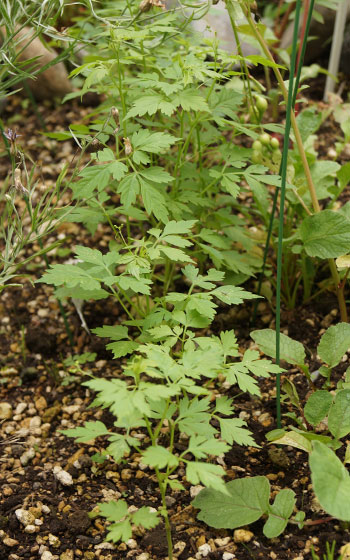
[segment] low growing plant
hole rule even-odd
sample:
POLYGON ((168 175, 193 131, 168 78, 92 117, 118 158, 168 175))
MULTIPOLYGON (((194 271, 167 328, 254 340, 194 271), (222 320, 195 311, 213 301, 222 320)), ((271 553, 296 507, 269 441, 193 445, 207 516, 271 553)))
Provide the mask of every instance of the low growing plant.
MULTIPOLYGON (((100 436, 107 436, 109 443, 103 455, 110 456, 117 464, 134 450, 139 454, 142 463, 155 471, 162 504, 158 512, 151 513, 145 508, 130 516, 124 500, 100 505, 100 513, 113 523, 108 527, 108 540, 128 540, 131 536, 133 523, 149 529, 164 519, 170 559, 172 557, 171 528, 165 499, 168 488, 176 491, 186 489, 178 479, 179 466, 185 469, 187 483, 200 484, 227 494, 222 478, 226 471, 212 460, 228 451, 233 444, 255 445, 244 420, 233 418, 234 400, 218 394, 220 379, 239 386, 241 390, 253 394, 259 394, 257 383, 251 375, 264 376, 281 371, 268 360, 260 360, 257 352, 247 350, 241 360, 234 360, 240 356, 234 331, 221 332, 219 336, 196 336, 195 327, 210 323, 210 316, 215 313, 212 297, 214 293, 220 298, 220 288, 213 289, 213 279, 222 273, 212 270, 203 278, 191 264, 182 271, 191 282, 188 294, 176 293, 165 295, 158 313, 167 320, 155 327, 147 315, 144 321, 149 328, 140 337, 160 341, 141 344, 133 343, 137 348, 120 375, 112 379, 91 379, 82 383, 98 393, 92 405, 109 409, 116 418, 112 432, 101 422, 88 422, 83 426, 62 432, 82 443, 100 436), (211 290, 206 297, 194 292, 195 285, 211 290), (171 314, 166 311, 169 304, 173 307, 171 314), (181 452, 176 446, 180 438, 181 452)), ((94 330, 99 334, 116 339, 125 338, 126 326, 111 326, 94 330)), ((118 355, 122 354, 117 348, 124 342, 113 342, 109 346, 118 355)), ((222 290, 232 289, 231 296, 241 288, 226 286, 222 290)), ((239 297, 251 297, 246 292, 239 297)))
MULTIPOLYGON (((332 370, 339 364, 350 345, 350 324, 340 323, 329 328, 322 336, 317 349, 317 354, 324 364, 315 372, 310 373, 305 361, 306 355, 303 345, 285 335, 281 335, 281 359, 300 368, 309 380, 311 393, 303 407, 296 388, 290 380, 286 379, 282 385, 286 397, 297 410, 298 414, 288 412, 285 416, 295 421, 298 427, 290 425, 288 429, 277 429, 267 434, 268 441, 276 444, 287 445, 300 449, 308 453, 314 492, 326 512, 339 519, 346 521, 350 521, 350 508, 348 507, 350 491, 350 476, 344 464, 348 464, 350 451, 347 445, 343 464, 334 452, 343 446, 342 439, 350 434, 350 372, 348 368, 343 379, 338 382, 335 390, 330 391, 332 370), (322 389, 315 389, 314 382, 320 374, 326 379, 322 389)), ((254 331, 250 334, 263 352, 270 356, 275 355, 275 333, 270 329, 254 331)))

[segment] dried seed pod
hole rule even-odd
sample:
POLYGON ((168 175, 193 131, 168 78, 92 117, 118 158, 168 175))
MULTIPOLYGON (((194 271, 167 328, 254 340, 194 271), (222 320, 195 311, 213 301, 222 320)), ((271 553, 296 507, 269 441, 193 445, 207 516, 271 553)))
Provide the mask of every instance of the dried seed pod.
POLYGON ((127 138, 123 138, 124 143, 125 153, 128 157, 132 152, 133 151, 131 143, 128 137, 127 138))
POLYGON ((92 153, 97 151, 100 145, 100 140, 99 142, 98 138, 94 138, 87 146, 87 149, 88 153, 92 153))
POLYGON ((24 194, 28 195, 30 193, 29 192, 23 185, 21 181, 21 170, 18 168, 16 168, 14 172, 14 185, 16 190, 21 193, 24 194))
POLYGON ((119 130, 120 126, 119 128, 120 123, 119 116, 119 112, 117 108, 116 107, 112 107, 111 112, 112 115, 116 125, 116 127, 113 132, 114 132, 115 135, 119 130))
POLYGON ((165 9, 165 4, 160 0, 142 0, 139 6, 140 13, 141 12, 145 12, 149 11, 152 7, 159 7, 163 9, 165 9))

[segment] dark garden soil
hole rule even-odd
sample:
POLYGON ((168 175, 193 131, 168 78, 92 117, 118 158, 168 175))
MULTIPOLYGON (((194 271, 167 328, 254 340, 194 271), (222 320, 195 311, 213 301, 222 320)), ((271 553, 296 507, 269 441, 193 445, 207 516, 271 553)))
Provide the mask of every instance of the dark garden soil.
MULTIPOLYGON (((84 330, 74 306, 68 302, 64 306, 75 344, 71 350, 61 311, 52 289, 42 284, 32 285, 28 279, 22 279, 23 288, 9 288, 3 292, 0 301, 0 536, 0 560, 54 560, 95 559, 114 560, 127 558, 163 560, 167 555, 165 532, 161 526, 148 533, 138 530, 129 542, 115 545, 105 542, 106 524, 101 518, 90 519, 88 515, 98 502, 124 497, 131 507, 149 506, 157 508, 161 504, 154 472, 140 463, 140 457, 135 453, 118 466, 108 461, 102 464, 92 462, 91 457, 105 448, 101 437, 93 443, 77 444, 59 431, 82 424, 89 419, 99 419, 112 428, 114 419, 108 412, 91 408, 92 394, 76 380, 67 385, 60 384, 69 372, 62 362, 70 353, 97 352, 96 360, 88 366, 95 375, 110 378, 120 373, 120 363, 112 359, 102 340, 84 330), (16 512, 26 510, 27 518, 20 521, 16 512), (69 475, 57 475, 59 468, 69 475)), ((236 394, 236 414, 246 421, 260 448, 250 448, 234 445, 221 464, 226 468, 226 481, 245 476, 267 475, 274 495, 282 488, 292 488, 297 494, 297 507, 315 524, 301 529, 291 524, 278 539, 268 540, 262 535, 263 520, 236 531, 214 530, 199 522, 191 502, 199 488, 190 486, 184 477, 184 469, 179 469, 178 476, 188 492, 172 492, 167 499, 172 525, 176 557, 182 560, 205 558, 210 560, 249 559, 303 560, 311 558, 311 545, 320 553, 325 552, 325 543, 336 540, 336 550, 350 541, 349 531, 336 520, 329 521, 314 498, 306 453, 288 447, 280 448, 266 444, 265 433, 275 427, 274 378, 261 381, 261 399, 240 395, 232 387, 222 390, 229 396, 236 394)), ((22 145, 34 160, 42 163, 37 180, 47 188, 51 187, 63 165, 73 157, 75 150, 73 142, 58 143, 39 134, 42 127, 31 107, 20 96, 9 99, 2 117, 5 127, 18 128, 22 145)), ((334 294, 326 293, 322 299, 282 314, 282 331, 305 344, 310 351, 310 370, 318 369, 315 350, 321 333, 339 320, 334 294)), ((80 122, 90 110, 73 103, 70 107, 43 105, 38 108, 48 130, 64 129, 70 124, 80 122)), ((239 306, 231 313, 227 307, 220 309, 213 329, 234 328, 242 347, 253 346, 249 336, 250 308, 239 306)), ((93 238, 75 223, 59 227, 57 234, 64 248, 73 249, 75 244, 85 244, 102 249, 107 246, 109 233, 100 227, 93 238)), ((123 315, 113 302, 86 303, 82 312, 89 328, 118 322, 123 315)), ((273 313, 267 303, 260 303, 256 328, 273 327, 273 313)), ((304 400, 308 389, 302 373, 289 367, 284 375, 293 381, 304 400)), ((330 120, 325 126, 324 151, 338 133, 337 125, 330 120)), ((41 257, 36 257, 29 271, 33 280, 40 277, 45 266, 41 257)), ((4 150, 0 162, 0 180, 4 181, 10 166, 4 150)), ((55 253, 48 256, 50 262, 69 257, 55 253)), ((345 361, 337 372, 338 380, 348 365, 345 361)), ((19 211, 24 201, 17 200, 19 211)))

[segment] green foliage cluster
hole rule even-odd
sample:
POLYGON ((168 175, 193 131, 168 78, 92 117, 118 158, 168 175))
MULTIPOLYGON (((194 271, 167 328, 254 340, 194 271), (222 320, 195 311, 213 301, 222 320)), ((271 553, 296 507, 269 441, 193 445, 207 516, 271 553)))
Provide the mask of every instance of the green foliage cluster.
MULTIPOLYGON (((216 312, 259 297, 239 286, 260 271, 262 263, 260 241, 265 239, 270 216, 270 191, 281 187, 281 153, 277 136, 284 131, 282 125, 261 123, 267 104, 262 85, 237 69, 237 64, 259 64, 275 72, 285 102, 284 68, 274 62, 268 51, 269 31, 251 22, 250 2, 226 2, 235 32, 235 16, 245 14, 250 25, 240 29, 259 40, 263 55, 246 57, 232 55, 221 49, 217 40, 195 36, 189 27, 191 20, 204 14, 207 5, 187 5, 164 11, 153 1, 104 0, 98 8, 88 0, 84 1, 85 11, 77 17, 68 34, 83 43, 87 51, 84 62, 71 73, 81 88, 66 98, 97 92, 104 99, 87 124, 74 124, 66 131, 46 134, 58 140, 74 139, 82 153, 72 177, 68 182, 63 171, 57 183, 71 189, 74 205, 51 214, 51 199, 34 210, 31 204, 31 191, 25 194, 29 214, 38 216, 28 238, 15 249, 6 282, 15 276, 18 253, 38 232, 47 215, 38 213, 41 207, 53 218, 82 224, 93 237, 102 224, 110 227, 111 237, 106 251, 77 245, 73 261, 52 265, 39 281, 53 285, 58 300, 106 300, 106 305, 117 306, 123 318, 117 324, 94 328, 93 332, 108 341, 107 346, 120 366, 114 378, 96 378, 81 367, 95 358, 89 353, 66 360, 67 384, 87 375, 82 384, 96 393, 92 406, 109 409, 116 419, 111 430, 100 420, 66 430, 65 434, 82 443, 103 437, 105 450, 93 458, 98 462, 112 460, 119 464, 136 451, 145 467, 155 472, 162 504, 157 512, 145 507, 130 514, 126 500, 99 504, 99 514, 109 520, 108 539, 115 542, 131 538, 133 525, 154 528, 162 519, 165 523, 170 560, 172 556, 171 528, 165 499, 168 490, 185 491, 189 483, 206 486, 192 504, 200 510, 199 518, 212 526, 232 529, 265 518, 264 533, 269 539, 280 535, 288 524, 307 525, 303 512, 295 512, 295 492, 283 488, 270 504, 270 483, 264 476, 225 481, 220 459, 233 445, 256 446, 246 423, 235 415, 234 399, 224 395, 223 387, 237 386, 244 393, 259 396, 258 379, 284 371, 254 350, 241 351, 233 329, 214 334, 216 312), (185 473, 184 484, 177 479, 180 467, 185 473), (89 161, 82 158, 90 149, 89 161), (180 439, 181 451, 174 445, 180 439)), ((293 122, 293 146, 288 155, 283 281, 283 296, 288 306, 294 307, 302 283, 305 301, 313 294, 317 270, 328 261, 338 294, 343 291, 349 268, 350 215, 347 204, 338 210, 338 199, 350 178, 350 166, 318 158, 315 135, 327 114, 305 108, 293 122)), ((285 415, 295 424, 269 433, 267 441, 300 449, 308 453, 314 491, 323 509, 336 518, 350 521, 349 449, 342 464, 335 452, 350 432, 350 371, 331 393, 331 372, 350 345, 350 327, 345 321, 325 331, 317 350, 324 365, 316 372, 309 372, 303 345, 281 334, 279 358, 301 369, 313 391, 305 404, 288 378, 283 385, 285 396, 298 412, 285 415), (318 375, 325 377, 324 388, 315 391, 314 382, 318 375)), ((250 333, 262 352, 276 359, 276 332, 267 329, 250 333)), ((343 111, 336 109, 344 136, 336 148, 338 154, 350 137, 343 111)), ((17 214, 13 196, 8 198, 8 216, 17 214)), ((10 249, 15 230, 10 228, 6 245, 10 249)), ((266 272, 271 286, 275 283, 271 268, 266 272)), ((272 245, 276 240, 276 223, 272 224, 272 245)), ((316 288, 321 291, 330 286, 329 280, 316 288)), ((12 142, 12 157, 17 153, 16 142, 12 142)))

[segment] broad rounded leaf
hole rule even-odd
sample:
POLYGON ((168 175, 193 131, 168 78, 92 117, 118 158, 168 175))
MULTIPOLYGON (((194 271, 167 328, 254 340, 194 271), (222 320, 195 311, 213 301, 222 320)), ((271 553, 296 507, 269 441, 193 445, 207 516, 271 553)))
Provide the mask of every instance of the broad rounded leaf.
POLYGON ((263 531, 264 535, 268 538, 275 538, 283 532, 293 511, 296 502, 294 490, 289 489, 282 489, 277 495, 273 504, 270 508, 269 516, 264 526, 263 531))
POLYGON ((275 438, 272 440, 274 444, 281 445, 287 445, 299 449, 308 453, 311 452, 312 449, 310 441, 303 436, 303 435, 293 431, 289 431, 279 438, 275 438))
POLYGON ((350 521, 350 478, 347 470, 332 450, 316 440, 313 444, 313 450, 309 458, 313 488, 316 495, 323 509, 329 514, 341 520, 350 521))
POLYGON ((350 347, 350 324, 346 323, 339 323, 328 328, 321 338, 320 342, 317 349, 317 352, 322 360, 331 368, 337 365, 340 361, 342 357, 350 347))
MULTIPOLYGON (((304 347, 300 342, 296 341, 281 333, 280 336, 280 359, 284 360, 291 364, 295 364, 299 365, 304 364, 305 358, 306 356, 304 347)), ((257 344, 262 352, 267 355, 274 358, 276 357, 276 332, 272 329, 263 329, 251 332, 251 337, 257 344)))
POLYGON ((342 214, 329 210, 324 210, 320 212, 304 219, 300 228, 301 237, 306 252, 309 256, 323 258, 335 258, 346 254, 349 249, 350 243, 350 221, 342 214))
POLYGON ((340 391, 336 394, 335 401, 329 413, 328 418, 328 425, 329 429, 333 436, 337 439, 344 437, 350 433, 350 389, 347 389, 340 391))
POLYGON ((328 391, 324 390, 320 390, 314 392, 309 398, 304 408, 305 417, 308 422, 314 426, 317 426, 328 414, 331 405, 333 400, 332 395, 328 391))
POLYGON ((192 503, 193 506, 201 510, 197 517, 212 527, 232 529, 251 523, 259 519, 262 515, 268 511, 269 506, 270 484, 267 478, 262 476, 257 476, 250 478, 237 479, 225 484, 228 494, 227 495, 210 488, 203 489, 196 497, 192 503))

